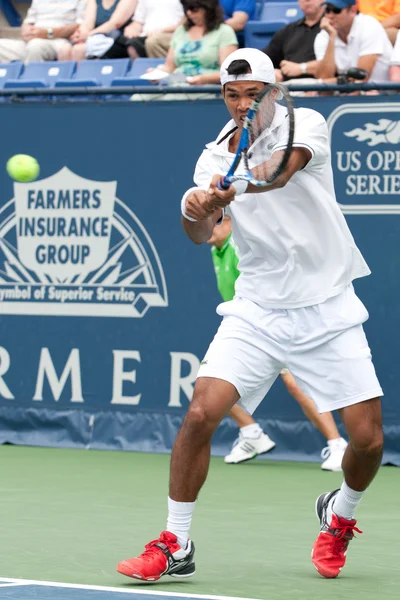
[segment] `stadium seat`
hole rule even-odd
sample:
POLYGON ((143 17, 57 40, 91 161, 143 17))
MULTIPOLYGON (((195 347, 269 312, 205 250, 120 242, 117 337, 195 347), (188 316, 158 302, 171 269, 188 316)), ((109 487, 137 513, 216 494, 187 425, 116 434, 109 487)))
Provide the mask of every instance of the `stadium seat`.
POLYGON ((71 79, 59 79, 56 83, 56 87, 107 87, 111 85, 111 81, 116 77, 123 77, 127 72, 130 66, 131 62, 128 57, 123 59, 101 60, 86 60, 79 63, 75 72, 71 79))
POLYGON ((112 80, 111 86, 152 85, 152 82, 139 78, 150 68, 155 68, 160 65, 165 63, 165 58, 138 58, 132 62, 131 67, 124 77, 118 77, 112 80))
POLYGON ((36 62, 28 63, 18 77, 19 78, 9 79, 4 83, 4 88, 25 88, 36 87, 45 88, 54 87, 57 80, 62 77, 71 77, 76 67, 76 62, 72 61, 56 62, 47 61, 45 62, 36 62))
POLYGON ((270 41, 274 33, 290 22, 300 19, 304 15, 297 3, 292 1, 276 2, 264 0, 263 4, 259 13, 259 20, 253 21, 248 21, 244 30, 245 46, 259 49, 263 49, 270 41))
POLYGON ((0 64, 0 88, 4 88, 6 82, 10 79, 14 79, 12 80, 18 79, 23 69, 23 62, 14 62, 12 63, 8 63, 0 64))

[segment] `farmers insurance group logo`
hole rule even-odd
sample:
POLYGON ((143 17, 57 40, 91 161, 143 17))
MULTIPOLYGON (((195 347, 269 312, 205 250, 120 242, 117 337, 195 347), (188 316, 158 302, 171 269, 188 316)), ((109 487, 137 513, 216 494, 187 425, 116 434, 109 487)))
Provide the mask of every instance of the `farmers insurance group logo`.
POLYGON ((334 171, 336 195, 344 213, 349 214, 400 214, 400 105, 396 103, 378 103, 359 104, 344 104, 331 113, 328 119, 328 125, 331 137, 332 161, 334 171))
POLYGON ((0 313, 13 314, 142 317, 151 306, 168 306, 166 285, 161 263, 151 239, 139 220, 116 196, 116 182, 97 182, 82 178, 65 167, 49 178, 30 183, 14 183, 14 197, 0 211, 0 313))

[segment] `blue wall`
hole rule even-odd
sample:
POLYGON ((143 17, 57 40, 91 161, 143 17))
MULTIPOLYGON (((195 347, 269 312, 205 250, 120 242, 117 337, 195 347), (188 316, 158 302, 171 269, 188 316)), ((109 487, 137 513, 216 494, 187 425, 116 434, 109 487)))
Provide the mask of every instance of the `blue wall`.
MULTIPOLYGON (((192 184, 193 167, 204 143, 213 139, 227 118, 222 101, 197 102, 10 104, 0 105, 0 166, 0 313, 1 317, 0 362, 0 442, 155 451, 169 450, 187 404, 196 369, 219 323, 214 309, 219 300, 213 275, 209 247, 194 247, 180 229, 180 195, 192 184), (8 158, 20 152, 35 156, 41 165, 40 180, 33 184, 13 184, 3 168, 8 158), (40 217, 48 218, 57 233, 43 237, 40 217), (64 291, 64 301, 53 296, 64 291), (90 234, 80 231, 83 221, 90 234)), ((385 391, 386 460, 400 463, 399 416, 396 381, 399 321, 398 297, 400 212, 400 171, 399 96, 364 98, 311 98, 298 101, 329 116, 337 193, 355 237, 374 274, 355 285, 371 316, 366 327, 377 371, 385 391)), ((255 415, 278 444, 274 458, 316 459, 324 442, 278 381, 255 415)), ((236 435, 235 425, 226 419, 214 437, 214 453, 224 453, 236 435)))

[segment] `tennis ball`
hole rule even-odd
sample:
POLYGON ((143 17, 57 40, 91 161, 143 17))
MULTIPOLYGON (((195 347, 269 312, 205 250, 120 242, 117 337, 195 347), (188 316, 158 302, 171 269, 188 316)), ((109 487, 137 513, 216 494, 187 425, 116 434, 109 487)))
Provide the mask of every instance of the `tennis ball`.
POLYGON ((30 182, 36 180, 39 175, 40 169, 39 165, 36 159, 31 156, 22 154, 12 156, 7 162, 6 167, 7 172, 12 179, 19 182, 30 182))

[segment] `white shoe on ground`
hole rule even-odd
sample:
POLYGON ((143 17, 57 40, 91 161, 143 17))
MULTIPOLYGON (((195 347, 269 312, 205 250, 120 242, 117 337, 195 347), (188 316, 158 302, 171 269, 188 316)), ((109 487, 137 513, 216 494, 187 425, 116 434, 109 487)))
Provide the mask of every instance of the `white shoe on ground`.
POLYGON ((224 459, 225 463, 230 464, 236 464, 250 460, 261 454, 266 453, 273 449, 276 444, 265 433, 261 433, 258 438, 254 438, 244 437, 240 431, 239 436, 234 443, 231 451, 224 459))
POLYGON ((342 471, 342 462, 343 456, 347 446, 347 442, 343 438, 339 438, 336 440, 332 440, 327 447, 324 448, 321 453, 321 458, 326 460, 321 464, 321 470, 334 471, 338 472, 342 471))

